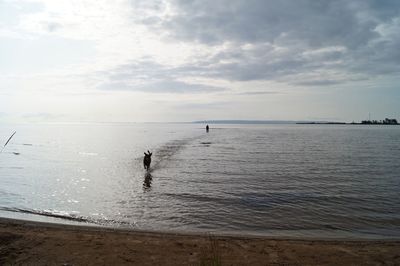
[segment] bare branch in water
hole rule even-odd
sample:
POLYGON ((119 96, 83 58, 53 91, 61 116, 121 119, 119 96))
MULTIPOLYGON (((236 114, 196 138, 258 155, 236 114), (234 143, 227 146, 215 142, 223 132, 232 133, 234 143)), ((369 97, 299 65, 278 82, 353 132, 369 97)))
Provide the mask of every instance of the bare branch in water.
POLYGON ((2 148, 1 153, 3 150, 12 138, 16 133, 16 130, 9 138, 6 142, 2 148))

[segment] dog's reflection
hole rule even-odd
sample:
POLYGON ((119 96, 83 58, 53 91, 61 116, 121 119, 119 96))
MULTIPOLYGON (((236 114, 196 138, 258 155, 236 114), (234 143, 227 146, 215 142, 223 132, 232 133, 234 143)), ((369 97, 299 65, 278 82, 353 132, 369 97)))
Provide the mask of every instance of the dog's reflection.
POLYGON ((152 176, 150 172, 146 172, 144 177, 144 181, 143 186, 146 190, 147 189, 151 188, 152 176))

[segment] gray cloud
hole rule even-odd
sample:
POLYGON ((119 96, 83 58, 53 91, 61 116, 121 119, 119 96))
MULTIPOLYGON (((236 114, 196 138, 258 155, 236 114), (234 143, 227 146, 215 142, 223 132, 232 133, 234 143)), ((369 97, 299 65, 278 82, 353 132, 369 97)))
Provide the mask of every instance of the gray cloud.
POLYGON ((274 91, 246 91, 248 92, 237 93, 237 95, 267 95, 278 94, 282 94, 282 92, 274 91))
POLYGON ((340 84, 345 82, 338 80, 326 80, 322 79, 320 80, 312 80, 299 82, 295 83, 295 85, 310 86, 322 86, 331 85, 335 85, 340 84))
POLYGON ((200 68, 193 69, 191 70, 184 67, 175 67, 165 66, 157 63, 148 58, 142 58, 144 59, 132 63, 121 65, 116 68, 106 72, 99 72, 95 75, 106 77, 106 80, 97 86, 98 89, 103 90, 114 90, 137 91, 156 93, 205 93, 222 91, 227 89, 221 87, 190 82, 183 81, 179 79, 188 75, 193 75, 200 76, 198 72, 200 68))
MULTIPOLYGON (((311 0, 288 1, 256 0, 243 1, 239 0, 196 0, 192 1, 174 0, 170 2, 174 11, 173 15, 166 17, 152 15, 141 21, 151 29, 167 35, 170 41, 196 42, 211 46, 229 43, 228 47, 216 54, 212 54, 209 58, 199 58, 197 62, 190 65, 185 65, 175 71, 208 77, 242 81, 255 80, 276 80, 283 81, 285 76, 288 83, 292 84, 291 75, 318 72, 335 73, 341 77, 342 81, 335 81, 336 76, 330 76, 313 81, 298 81, 298 85, 330 85, 345 82, 343 76, 376 74, 381 75, 398 73, 400 69, 400 37, 400 1, 358 0, 317 1, 311 0)), ((163 9, 162 5, 156 7, 163 9)))
POLYGON ((143 84, 131 83, 128 81, 123 81, 105 82, 98 86, 98 89, 105 90, 114 90, 137 91, 155 93, 197 93, 214 92, 226 90, 224 88, 199 84, 194 84, 180 81, 170 80, 161 80, 159 81, 151 82, 147 82, 143 84))
MULTIPOLYGON (((216 0, 172 0, 170 1, 132 1, 132 7, 145 15, 135 19, 153 31, 159 32, 161 36, 167 36, 165 41, 182 41, 188 43, 200 43, 210 48, 218 47, 218 53, 211 49, 208 56, 192 57, 190 62, 173 67, 156 63, 154 59, 148 58, 120 66, 101 75, 107 79, 97 87, 102 90, 127 90, 152 92, 189 93, 212 92, 228 89, 183 81, 192 78, 219 79, 233 81, 259 81, 268 80, 302 86, 329 86, 369 79, 373 75, 399 75, 400 68, 400 1, 358 0, 314 1, 316 0, 281 1, 269 0, 216 0), (169 16, 161 15, 168 8, 174 11, 169 16)), ((270 92, 255 92, 262 94, 270 92)))
POLYGON ((44 28, 49 32, 54 32, 62 28, 63 26, 62 24, 54 22, 50 22, 48 23, 43 23, 44 28))
POLYGON ((157 93, 189 93, 216 92, 225 90, 228 88, 185 82, 178 79, 185 77, 225 78, 239 80, 250 80, 263 78, 262 68, 255 72, 250 64, 241 66, 234 64, 220 65, 217 59, 209 59, 208 63, 199 61, 195 64, 186 64, 176 67, 165 66, 147 59, 140 61, 122 65, 107 72, 95 73, 99 76, 106 77, 106 80, 96 87, 101 90, 114 90, 139 91, 157 93))
POLYGON ((175 10, 175 15, 165 20, 154 20, 161 29, 168 31, 171 37, 189 41, 195 41, 212 44, 228 41, 257 43, 272 42, 282 39, 293 40, 300 40, 312 46, 339 45, 345 45, 351 47, 355 47, 366 44, 368 40, 378 35, 373 30, 381 22, 386 22, 399 15, 400 5, 398 1, 347 1, 343 0, 327 1, 300 0, 296 1, 284 0, 280 1, 268 0, 251 0, 247 1, 235 0, 222 0, 218 1, 206 0, 196 0, 192 1, 180 0, 172 1, 175 10))

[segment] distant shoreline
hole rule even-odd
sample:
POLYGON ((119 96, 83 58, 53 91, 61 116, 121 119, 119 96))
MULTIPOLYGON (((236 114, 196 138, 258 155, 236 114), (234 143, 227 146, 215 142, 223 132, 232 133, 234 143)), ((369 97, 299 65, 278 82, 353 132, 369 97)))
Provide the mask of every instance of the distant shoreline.
POLYGON ((296 124, 308 125, 312 124, 323 125, 390 125, 388 126, 396 125, 400 125, 400 124, 387 124, 379 123, 375 124, 359 123, 354 123, 336 122, 297 122, 296 124))
POLYGON ((303 121, 281 120, 203 120, 201 121, 194 121, 191 123, 198 124, 246 124, 250 125, 273 124, 279 124, 283 125, 288 124, 311 125, 400 125, 400 124, 396 122, 391 124, 387 123, 367 121, 364 121, 360 123, 352 122, 351 123, 345 122, 318 121, 303 121))
POLYGON ((331 125, 345 125, 350 123, 340 122, 298 122, 295 124, 316 124, 331 125))

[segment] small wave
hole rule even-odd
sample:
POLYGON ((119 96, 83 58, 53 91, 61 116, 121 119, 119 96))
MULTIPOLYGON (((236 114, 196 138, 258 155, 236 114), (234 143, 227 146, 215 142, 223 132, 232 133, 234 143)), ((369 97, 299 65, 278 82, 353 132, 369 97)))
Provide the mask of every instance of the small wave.
POLYGON ((5 211, 19 213, 27 214, 36 215, 54 218, 71 221, 85 223, 101 225, 106 226, 114 225, 118 225, 133 226, 134 224, 127 222, 110 219, 104 217, 98 218, 83 216, 77 214, 60 211, 50 210, 42 210, 26 209, 16 208, 4 207, 0 207, 0 211, 5 211))
POLYGON ((86 222, 91 223, 92 221, 85 217, 76 215, 74 214, 69 214, 65 212, 57 212, 45 210, 41 210, 25 209, 18 208, 0 207, 0 210, 4 211, 29 214, 44 216, 63 219, 68 220, 80 222, 86 222))
POLYGON ((202 145, 199 147, 210 147, 211 143, 212 142, 201 142, 200 144, 202 145))
POLYGON ((155 157, 157 158, 153 164, 153 167, 150 168, 151 172, 153 170, 159 169, 162 164, 166 163, 172 159, 172 157, 182 150, 187 145, 194 140, 198 138, 199 137, 191 137, 193 138, 188 138, 179 140, 175 140, 168 142, 156 150, 154 152, 155 157))
MULTIPOLYGON (((132 222, 120 221, 103 217, 96 217, 82 216, 74 213, 70 213, 62 211, 48 210, 21 209, 21 208, 0 207, 0 211, 12 212, 25 214, 36 215, 63 220, 82 223, 112 227, 134 227, 136 223, 132 222)), ((98 214, 93 213, 93 215, 98 216, 98 214)))

